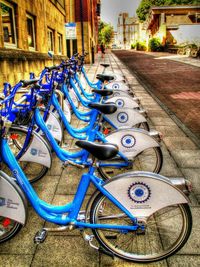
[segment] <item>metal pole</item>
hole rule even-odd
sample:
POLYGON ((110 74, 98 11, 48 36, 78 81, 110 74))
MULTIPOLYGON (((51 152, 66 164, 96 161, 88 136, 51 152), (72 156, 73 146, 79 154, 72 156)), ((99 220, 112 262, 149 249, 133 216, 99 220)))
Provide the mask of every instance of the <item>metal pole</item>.
POLYGON ((84 30, 83 15, 83 5, 82 0, 80 0, 80 12, 81 26, 81 30, 82 44, 82 54, 84 54, 84 49, 85 51, 84 46, 84 30))

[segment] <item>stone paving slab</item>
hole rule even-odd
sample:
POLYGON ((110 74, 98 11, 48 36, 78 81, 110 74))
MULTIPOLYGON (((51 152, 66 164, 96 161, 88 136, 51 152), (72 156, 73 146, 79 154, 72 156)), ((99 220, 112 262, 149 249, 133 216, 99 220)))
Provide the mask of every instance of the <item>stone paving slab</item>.
POLYGON ((73 267, 77 266, 86 267, 90 266, 93 267, 99 267, 99 254, 90 247, 86 246, 82 238, 74 236, 73 238, 70 236, 56 236, 51 236, 49 235, 46 241, 42 244, 38 246, 34 257, 31 266, 34 267, 49 266, 64 267, 62 266, 73 267))
POLYGON ((200 150, 175 150, 171 152, 173 153, 172 154, 177 163, 178 163, 179 167, 184 168, 200 168, 200 150))
POLYGON ((174 267, 199 267, 200 265, 200 256, 196 256, 196 255, 193 256, 189 255, 177 255, 172 257, 167 260, 169 265, 167 266, 174 267))
POLYGON ((196 150, 198 149, 196 145, 187 137, 182 137, 176 136, 174 137, 164 137, 163 140, 166 145, 170 151, 173 151, 178 149, 183 150, 196 150))
POLYGON ((14 254, 14 255, 9 254, 9 256, 6 254, 0 254, 0 266, 9 267, 14 267, 18 266, 23 267, 27 267, 31 266, 32 258, 34 256, 30 255, 18 255, 14 254))
POLYGON ((166 260, 165 260, 158 262, 150 263, 146 264, 138 263, 125 262, 125 261, 118 259, 114 259, 116 260, 111 259, 111 258, 104 255, 101 255, 101 262, 100 267, 168 267, 166 260))
MULTIPOLYGON (((151 116, 151 120, 153 124, 153 125, 158 126, 170 126, 171 129, 173 125, 173 129, 176 128, 177 130, 177 127, 175 123, 169 118, 167 116, 165 117, 166 116, 163 117, 159 115, 159 112, 157 117, 155 117, 151 116)), ((162 128, 161 131, 162 132, 163 132, 162 128)), ((182 131, 181 134, 183 134, 182 131)), ((164 115, 166 115, 165 113, 164 115)), ((166 130, 168 130, 167 128, 166 130)))

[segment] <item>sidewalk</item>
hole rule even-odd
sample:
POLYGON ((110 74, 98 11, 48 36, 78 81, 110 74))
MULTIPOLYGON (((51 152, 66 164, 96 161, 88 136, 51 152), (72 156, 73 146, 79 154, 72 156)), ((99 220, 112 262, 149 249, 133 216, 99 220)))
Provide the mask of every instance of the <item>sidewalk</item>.
MULTIPOLYGON (((117 57, 109 53, 103 61, 110 63, 113 71, 124 74, 136 96, 140 97, 142 106, 148 111, 149 121, 151 127, 163 133, 162 149, 164 156, 164 163, 161 174, 170 177, 185 177, 193 183, 193 192, 190 197, 193 216, 193 231, 188 243, 175 255, 166 260, 151 264, 135 264, 123 261, 117 259, 114 261, 109 257, 94 250, 84 241, 77 230, 70 232, 49 234, 45 242, 39 245, 34 245, 33 240, 35 233, 43 227, 49 225, 37 216, 31 207, 29 210, 29 218, 26 227, 12 240, 4 244, 0 245, 0 267, 29 267, 45 267, 49 266, 62 267, 74 267, 78 266, 83 267, 126 267, 130 266, 137 267, 149 266, 162 267, 174 266, 195 267, 200 266, 200 228, 199 224, 200 220, 200 150, 182 131, 169 117, 166 113, 140 84, 137 80, 128 70, 125 65, 121 63, 117 57)), ((61 162, 54 156, 53 165, 51 169, 45 177, 34 185, 34 187, 42 199, 50 203, 61 205, 72 199, 81 174, 80 170, 73 167, 68 167, 63 170, 61 162)), ((90 79, 94 79, 96 73, 102 73, 102 68, 99 61, 91 66, 87 66, 88 73, 90 79)), ((66 134, 66 142, 71 148, 74 141, 66 134)), ((79 123, 75 120, 72 120, 74 127, 79 123)), ((88 198, 93 191, 92 186, 88 193, 88 198)))

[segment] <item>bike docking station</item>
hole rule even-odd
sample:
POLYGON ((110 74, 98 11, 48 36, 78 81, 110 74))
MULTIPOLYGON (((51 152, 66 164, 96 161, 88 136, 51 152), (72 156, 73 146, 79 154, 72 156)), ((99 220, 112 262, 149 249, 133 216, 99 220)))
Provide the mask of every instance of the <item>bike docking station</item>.
POLYGON ((168 178, 159 174, 163 165, 163 155, 161 147, 162 134, 150 128, 148 121, 148 113, 141 107, 140 102, 129 87, 123 74, 108 71, 109 64, 100 64, 104 68, 102 74, 97 74, 95 83, 90 81, 84 66, 84 60, 87 55, 75 54, 70 60, 64 61, 59 65, 45 68, 38 78, 33 77, 28 80, 22 80, 13 87, 9 83, 4 84, 3 95, 0 101, 0 138, 2 170, 0 172, 0 244, 10 240, 26 225, 28 214, 27 199, 36 213, 44 220, 56 225, 53 227, 44 227, 35 234, 34 241, 37 245, 48 239, 48 233, 60 233, 76 229, 80 230, 84 240, 93 248, 112 257, 116 257, 133 262, 146 263, 163 260, 179 251, 186 243, 190 235, 192 227, 192 219, 188 197, 191 191, 191 183, 183 178, 168 178), (82 176, 73 178, 80 180, 71 202, 62 205, 50 204, 40 199, 37 193, 31 184, 44 177, 50 168, 55 157, 61 161, 64 169, 70 166, 84 170, 82 176), (96 189, 89 199, 84 210, 82 208, 89 187, 92 182, 96 189), (74 144, 75 151, 68 150, 65 141, 65 136, 78 140, 74 144), (26 87, 26 92, 17 102, 15 99, 17 91, 26 87), (74 120, 79 122, 78 126, 71 125, 74 120), (86 91, 83 84, 91 89, 86 91))

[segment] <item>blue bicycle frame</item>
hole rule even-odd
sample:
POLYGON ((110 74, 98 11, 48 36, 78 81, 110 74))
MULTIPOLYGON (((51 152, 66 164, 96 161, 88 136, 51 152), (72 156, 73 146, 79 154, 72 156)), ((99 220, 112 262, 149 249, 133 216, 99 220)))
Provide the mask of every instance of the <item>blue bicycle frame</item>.
MULTIPOLYGON (((40 114, 39 110, 36 107, 34 114, 34 116, 28 130, 24 145, 20 153, 18 158, 20 158, 27 146, 30 139, 33 128, 35 124, 39 127, 46 136, 57 155, 62 161, 73 160, 74 163, 78 164, 82 164, 86 166, 89 164, 88 159, 88 155, 87 151, 83 150, 73 153, 64 150, 59 147, 49 130, 40 114)), ((86 135, 77 135, 73 130, 73 128, 70 128, 67 120, 61 108, 57 99, 52 92, 52 97, 54 104, 58 111, 62 119, 65 123, 66 128, 73 137, 84 141, 87 137, 89 141, 93 141, 98 140, 104 143, 108 142, 107 141, 104 136, 99 130, 99 125, 95 122, 98 115, 98 111, 93 110, 93 115, 91 119, 91 123, 86 130, 86 135)), ((126 167, 130 165, 130 163, 127 158, 123 153, 119 152, 119 156, 125 161, 118 163, 108 164, 101 162, 100 164, 102 167, 107 166, 112 166, 117 168, 126 167)), ((13 104, 14 102, 13 95, 8 97, 8 101, 11 97, 11 103, 13 104)), ((14 94, 21 85, 21 83, 17 85, 13 93, 14 94)), ((13 117, 11 109, 8 111, 9 115, 11 114, 13 117)), ((27 95, 30 101, 32 101, 30 95, 27 95)), ((11 104, 9 106, 12 107, 11 104)))
MULTIPOLYGON (((91 163, 88 160, 88 156, 89 156, 88 152, 84 150, 81 150, 77 152, 72 153, 61 148, 59 146, 57 143, 49 130, 40 114, 39 110, 37 108, 35 111, 34 118, 34 122, 42 131, 46 136, 48 140, 59 159, 63 161, 64 162, 68 160, 72 160, 74 163, 87 166, 91 163)), ((124 162, 110 164, 101 162, 99 165, 103 167, 109 166, 118 167, 116 168, 126 167, 130 165, 130 163, 125 155, 119 151, 118 154, 123 161, 124 159, 124 162)), ((88 137, 88 141, 94 142, 96 140, 102 141, 103 143, 107 143, 107 141, 103 135, 98 131, 96 129, 92 129, 89 134, 88 137)))
POLYGON ((91 83, 87 75, 84 67, 82 66, 80 67, 82 74, 83 74, 86 81, 89 86, 94 89, 99 89, 99 81, 96 83, 91 83))
POLYGON ((29 200, 31 204, 39 216, 50 222, 55 223, 59 225, 66 225, 72 223, 78 228, 90 228, 109 229, 113 229, 129 231, 134 231, 138 229, 137 221, 135 217, 114 198, 103 186, 104 182, 99 178, 94 175, 95 168, 91 165, 88 173, 82 175, 82 176, 75 195, 73 201, 63 206, 57 206, 51 205, 47 203, 40 199, 32 187, 16 160, 8 145, 6 138, 2 138, 0 146, 2 154, 2 159, 7 165, 11 170, 19 185, 29 200), (91 181, 95 187, 112 202, 124 213, 130 218, 135 225, 131 226, 120 225, 102 224, 93 224, 82 222, 77 220, 79 213, 89 186, 91 181), (65 214, 68 213, 68 215, 65 214))

